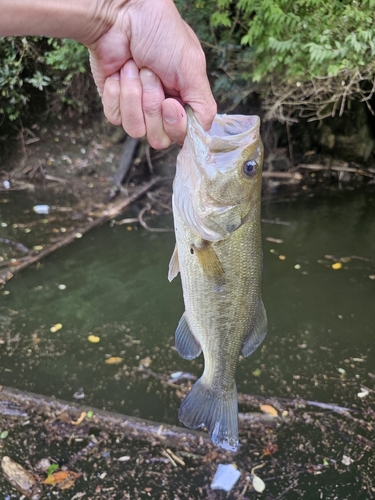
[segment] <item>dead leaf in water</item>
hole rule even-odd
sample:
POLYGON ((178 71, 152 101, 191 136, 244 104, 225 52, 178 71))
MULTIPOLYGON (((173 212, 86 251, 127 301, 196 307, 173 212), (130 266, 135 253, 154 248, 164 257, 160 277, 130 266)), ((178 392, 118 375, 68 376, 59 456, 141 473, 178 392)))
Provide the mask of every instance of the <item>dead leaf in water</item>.
POLYGON ((56 324, 50 328, 50 330, 53 334, 54 333, 58 331, 62 328, 62 324, 61 323, 57 323, 59 324, 56 324))
POLYGON ((111 357, 107 359, 106 358, 105 363, 109 365, 116 364, 120 364, 123 360, 123 358, 121 357, 111 357))
POLYGON ((42 484, 54 485, 58 485, 60 489, 68 489, 72 487, 77 479, 82 475, 72 471, 60 471, 51 475, 44 480, 42 484))
POLYGON ((278 415, 278 413, 276 409, 270 405, 260 405, 260 407, 261 411, 267 414, 277 417, 278 415))
POLYGON ((78 421, 72 421, 71 423, 76 426, 80 424, 85 418, 87 414, 85 413, 87 412, 82 412, 80 416, 77 420, 78 421))
POLYGON ((263 456, 270 456, 277 452, 278 450, 278 445, 274 443, 269 443, 264 447, 263 452, 263 456))

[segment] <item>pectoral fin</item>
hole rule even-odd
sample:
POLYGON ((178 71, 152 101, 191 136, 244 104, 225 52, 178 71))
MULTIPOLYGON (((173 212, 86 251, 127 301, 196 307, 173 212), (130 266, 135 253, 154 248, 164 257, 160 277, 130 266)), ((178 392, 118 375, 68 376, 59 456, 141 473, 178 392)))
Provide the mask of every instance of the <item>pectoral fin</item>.
POLYGON ((222 281, 224 278, 224 271, 221 264, 219 259, 216 254, 212 246, 209 242, 203 241, 202 245, 191 245, 191 253, 195 253, 197 256, 200 264, 206 276, 219 279, 222 281))
POLYGON ((181 357, 185 359, 191 360, 197 357, 201 352, 201 347, 199 343, 196 339, 191 331, 186 318, 186 313, 184 313, 181 318, 177 327, 175 334, 175 346, 177 350, 181 357))
POLYGON ((176 244, 169 264, 168 280, 170 281, 170 282, 176 277, 179 272, 179 266, 178 253, 177 246, 176 244))
POLYGON ((267 318, 265 309, 264 305, 262 301, 260 301, 257 312, 254 325, 245 338, 242 350, 243 355, 246 357, 253 353, 261 343, 264 339, 267 333, 267 318))

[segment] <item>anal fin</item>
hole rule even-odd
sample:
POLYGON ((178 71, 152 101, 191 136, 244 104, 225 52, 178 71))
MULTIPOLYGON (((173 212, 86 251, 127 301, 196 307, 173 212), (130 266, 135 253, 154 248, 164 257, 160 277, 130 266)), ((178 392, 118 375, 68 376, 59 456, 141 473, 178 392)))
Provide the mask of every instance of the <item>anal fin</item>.
POLYGON ((243 355, 246 357, 253 353, 262 342, 267 334, 267 317, 265 308, 261 299, 256 314, 254 326, 248 333, 244 340, 242 351, 243 355))
POLYGON ((192 333, 186 318, 186 313, 184 313, 181 318, 178 324, 175 334, 175 346, 180 356, 187 360, 191 360, 195 358, 200 355, 201 351, 201 347, 198 341, 192 333))

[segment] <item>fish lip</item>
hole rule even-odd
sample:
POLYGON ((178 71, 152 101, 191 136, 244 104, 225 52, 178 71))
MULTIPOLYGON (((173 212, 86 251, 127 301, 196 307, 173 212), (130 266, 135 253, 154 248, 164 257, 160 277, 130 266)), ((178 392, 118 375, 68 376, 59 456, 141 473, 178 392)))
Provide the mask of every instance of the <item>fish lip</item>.
POLYGON ((186 106, 186 112, 189 118, 188 123, 188 132, 197 135, 200 140, 200 145, 196 147, 197 151, 201 149, 203 144, 205 149, 212 153, 234 151, 239 147, 247 145, 256 140, 259 136, 260 118, 257 116, 217 114, 210 129, 205 131, 190 106, 186 106), (229 130, 231 125, 236 132, 231 134, 229 130), (237 130, 242 130, 239 134, 237 130))

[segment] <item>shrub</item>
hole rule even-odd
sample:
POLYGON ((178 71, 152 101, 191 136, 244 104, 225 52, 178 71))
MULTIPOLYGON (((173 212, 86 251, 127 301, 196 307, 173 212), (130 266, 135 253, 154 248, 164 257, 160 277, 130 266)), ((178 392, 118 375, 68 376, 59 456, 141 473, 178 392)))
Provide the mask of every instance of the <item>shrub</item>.
POLYGON ((293 113, 297 107, 308 114, 333 115, 338 109, 342 114, 347 98, 366 98, 368 103, 372 92, 375 70, 375 0, 354 1, 350 0, 216 0, 200 0, 195 2, 193 8, 181 0, 177 0, 177 4, 190 24, 197 29, 203 43, 209 52, 213 53, 220 72, 214 71, 215 89, 224 97, 232 96, 234 103, 255 88, 262 90, 269 113, 285 119, 293 113), (200 26, 209 24, 211 29, 204 32, 200 26))
POLYGON ((80 112, 87 112, 93 93, 87 92, 92 86, 94 88, 88 67, 88 53, 85 47, 71 40, 48 39, 43 37, 8 37, 0 39, 0 85, 1 89, 0 102, 0 112, 3 124, 16 121, 20 117, 27 117, 29 113, 35 111, 32 101, 36 98, 43 97, 44 109, 52 107, 55 112, 59 112, 67 108, 80 112))

